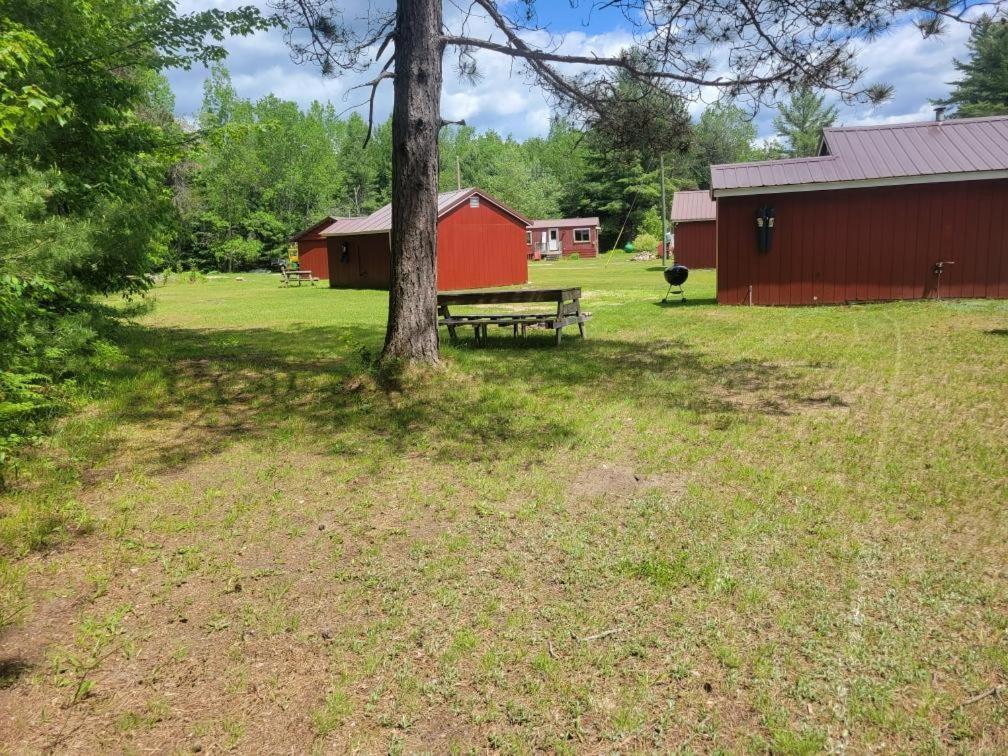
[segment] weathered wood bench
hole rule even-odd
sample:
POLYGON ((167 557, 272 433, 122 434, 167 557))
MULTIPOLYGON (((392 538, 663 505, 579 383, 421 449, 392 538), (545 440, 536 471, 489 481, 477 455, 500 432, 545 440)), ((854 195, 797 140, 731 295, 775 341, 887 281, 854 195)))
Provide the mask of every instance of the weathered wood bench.
POLYGON ((314 276, 310 270, 289 270, 285 269, 281 271, 282 285, 288 287, 295 283, 300 287, 302 281, 310 282, 313 287, 320 279, 314 276))
POLYGON ((555 331, 556 344, 561 342, 563 328, 577 324, 581 337, 585 338, 585 324, 591 314, 582 311, 580 305, 581 291, 579 287, 561 289, 526 289, 459 292, 439 294, 437 300, 440 325, 446 327, 452 341, 457 340, 457 328, 462 327, 473 327, 477 342, 486 342, 488 327, 511 328, 515 337, 521 334, 524 338, 528 328, 543 328, 555 331), (517 312, 501 313, 451 314, 449 307, 456 306, 505 304, 525 304, 556 303, 556 310, 549 312, 517 312))

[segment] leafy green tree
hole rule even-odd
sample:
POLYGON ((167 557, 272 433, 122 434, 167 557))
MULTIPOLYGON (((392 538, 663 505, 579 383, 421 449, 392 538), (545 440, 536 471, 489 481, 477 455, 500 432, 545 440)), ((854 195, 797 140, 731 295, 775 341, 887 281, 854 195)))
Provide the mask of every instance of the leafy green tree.
POLYGON ((213 255, 221 270, 233 271, 237 267, 246 267, 258 262, 263 252, 263 244, 258 240, 239 237, 231 237, 213 246, 213 255))
POLYGON ((75 383, 101 367, 114 350, 101 334, 104 320, 91 295, 121 291, 136 292, 148 287, 148 273, 164 265, 169 256, 178 217, 167 181, 188 140, 171 115, 172 100, 162 71, 220 60, 226 53, 218 42, 231 33, 244 34, 270 25, 254 7, 180 14, 171 0, 47 0, 44 5, 20 0, 0 0, 0 130, 4 147, 0 160, 0 475, 12 449, 38 432, 74 391, 75 383))
POLYGON ((792 157, 814 156, 818 153, 822 130, 834 124, 839 113, 835 105, 825 105, 825 94, 818 94, 809 87, 803 87, 793 92, 788 103, 782 103, 779 107, 779 113, 772 121, 778 135, 784 140, 788 155, 792 157))
POLYGON ((646 210, 642 216, 640 224, 640 232, 654 237, 661 240, 663 228, 661 213, 657 207, 651 207, 646 210))
POLYGON ((625 243, 639 227, 646 211, 660 202, 661 192, 657 156, 652 154, 608 153, 597 147, 597 136, 590 132, 585 139, 590 146, 588 163, 582 183, 581 195, 571 214, 581 216, 599 215, 602 228, 600 235, 601 248, 608 249, 625 243))
POLYGON ((749 114, 727 100, 721 100, 705 109, 694 128, 691 142, 680 170, 691 185, 701 188, 710 188, 710 165, 746 161, 752 157, 752 144, 756 136, 756 129, 749 114))
POLYGON ((65 125, 68 111, 59 98, 50 96, 45 90, 27 80, 31 71, 39 69, 51 69, 53 58, 53 50, 34 33, 19 25, 4 20, 0 25, 0 142, 9 142, 17 130, 37 128, 51 119, 65 125))
POLYGON ((1008 17, 993 18, 985 14, 976 22, 968 42, 969 59, 964 62, 954 59, 954 66, 963 76, 953 83, 953 88, 949 98, 939 103, 956 107, 953 117, 970 117, 1008 114, 1008 17))

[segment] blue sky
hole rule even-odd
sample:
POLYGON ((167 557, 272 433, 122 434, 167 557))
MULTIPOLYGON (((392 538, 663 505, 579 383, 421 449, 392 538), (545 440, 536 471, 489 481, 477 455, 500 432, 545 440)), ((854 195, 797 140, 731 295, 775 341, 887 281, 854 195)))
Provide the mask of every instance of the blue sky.
MULTIPOLYGON (((840 106, 840 123, 850 125, 918 120, 932 117, 931 99, 945 96, 954 74, 952 58, 964 58, 968 29, 954 24, 942 39, 923 40, 915 28, 906 25, 865 46, 859 55, 868 81, 885 81, 896 86, 894 99, 874 109, 866 106, 840 106)), ((459 80, 446 58, 442 113, 450 119, 463 118, 478 129, 492 129, 519 139, 544 133, 549 123, 550 105, 508 57, 482 52, 477 56, 483 78, 476 85, 459 80)), ((306 106, 314 99, 331 102, 342 111, 365 99, 362 91, 350 89, 370 77, 358 73, 326 79, 313 66, 293 64, 280 29, 225 42, 230 55, 227 64, 240 96, 256 99, 271 93, 306 106)), ((591 0, 573 8, 568 0, 540 0, 536 6, 540 23, 549 28, 555 38, 562 38, 562 50, 581 53, 613 54, 633 41, 630 26, 618 12, 590 13, 591 0)), ((197 67, 189 71, 171 71, 169 75, 179 116, 198 111, 207 70, 197 67)), ((239 0, 180 0, 179 12, 244 4, 239 0)), ((772 137, 773 108, 763 108, 755 118, 760 138, 772 137)), ((391 111, 391 83, 385 83, 376 101, 376 117, 385 119, 391 111)), ((458 12, 450 0, 444 5, 447 22, 458 12)), ((479 32, 484 21, 475 18, 469 31, 479 32)), ((351 8, 365 0, 350 0, 339 5, 351 8)), ((704 106, 698 102, 692 108, 695 113, 704 106)), ((489 25, 482 28, 489 35, 489 25)))

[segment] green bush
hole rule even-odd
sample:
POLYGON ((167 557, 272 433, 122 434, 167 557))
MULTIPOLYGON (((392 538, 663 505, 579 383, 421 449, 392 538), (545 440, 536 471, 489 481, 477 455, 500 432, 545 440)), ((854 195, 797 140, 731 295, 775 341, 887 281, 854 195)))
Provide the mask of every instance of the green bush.
POLYGON ((574 252, 569 255, 567 259, 572 260, 579 260, 580 256, 578 252, 574 252))
POLYGON ((650 234, 646 233, 642 233, 637 235, 633 242, 633 245, 636 251, 641 252, 653 253, 658 249, 659 240, 650 234))
POLYGON ((638 229, 640 233, 647 234, 660 240, 662 233, 662 221, 660 213, 657 208, 651 207, 646 210, 641 219, 640 224, 638 229))

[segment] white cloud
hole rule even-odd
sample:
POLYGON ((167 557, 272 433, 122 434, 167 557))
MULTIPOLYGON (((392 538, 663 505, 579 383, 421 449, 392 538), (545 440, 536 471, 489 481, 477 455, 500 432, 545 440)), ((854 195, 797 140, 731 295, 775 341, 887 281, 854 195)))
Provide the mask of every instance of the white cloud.
MULTIPOLYGON (((916 29, 906 24, 864 47, 859 56, 869 82, 884 81, 896 86, 893 100, 874 109, 862 105, 841 107, 840 122, 851 125, 919 120, 931 117, 930 99, 946 96, 953 76, 952 57, 964 57, 968 28, 953 24, 943 38, 924 40, 916 29)), ((474 84, 459 78, 450 50, 445 59, 442 107, 446 119, 463 119, 479 129, 491 129, 520 138, 547 133, 551 107, 541 88, 531 80, 520 61, 480 49, 474 53, 482 77, 474 84)), ((367 74, 348 72, 327 80, 312 64, 293 64, 281 30, 226 41, 230 56, 226 62, 239 95, 256 100, 270 93, 306 106, 313 100, 331 101, 339 112, 365 101, 367 91, 351 89, 369 78, 367 74)), ((530 41, 567 53, 611 56, 633 43, 633 34, 620 26, 600 33, 576 29, 563 35, 529 32, 530 41)), ((169 74, 180 114, 191 114, 199 109, 206 69, 196 68, 190 71, 174 71, 169 74)), ((180 11, 189 12, 210 7, 229 8, 249 0, 180 0, 180 11)), ((487 19, 473 15, 467 24, 466 32, 473 37, 497 38, 487 19)), ((376 100, 376 117, 383 120, 391 113, 391 83, 384 83, 376 100)), ((772 136, 773 109, 765 108, 756 115, 757 131, 762 139, 772 136)), ((689 112, 696 116, 715 95, 705 91, 699 100, 689 104, 689 112)), ((450 26, 459 20, 454 9, 445 20, 450 26)), ((355 1, 346 17, 359 12, 355 1)), ((588 66, 568 66, 571 73, 588 66)), ((263 1, 263 12, 271 12, 263 1)))

